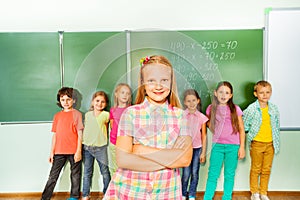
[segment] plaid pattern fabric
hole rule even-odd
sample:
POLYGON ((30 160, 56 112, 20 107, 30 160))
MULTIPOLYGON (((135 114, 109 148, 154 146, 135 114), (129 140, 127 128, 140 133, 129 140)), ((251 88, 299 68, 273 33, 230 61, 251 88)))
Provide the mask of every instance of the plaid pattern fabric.
MULTIPOLYGON (((183 135, 191 135, 188 131, 186 118, 183 117, 183 110, 171 107, 168 103, 160 106, 150 104, 147 99, 141 104, 132 106, 125 110, 120 120, 118 134, 120 136, 128 135, 134 137, 134 143, 159 148, 172 148, 178 136, 183 135)), ((114 175, 111 181, 108 189, 105 195, 104 199, 120 199, 125 200, 130 199, 134 200, 159 199, 181 199, 181 183, 180 174, 178 169, 168 169, 152 172, 140 172, 119 168, 114 175)))
POLYGON ((114 175, 111 181, 108 189, 105 194, 104 200, 167 200, 178 200, 182 199, 181 184, 180 174, 178 169, 166 169, 154 172, 138 172, 119 168, 114 175))
POLYGON ((187 122, 190 129, 192 138, 192 142, 193 148, 198 148, 202 147, 202 125, 208 121, 209 119, 204 114, 197 110, 196 111, 195 113, 190 113, 188 109, 187 108, 184 112, 184 114, 186 117, 188 121, 189 122, 187 122))
MULTIPOLYGON (((257 134, 260 128, 262 121, 262 114, 260 109, 260 105, 257 99, 256 101, 248 106, 246 110, 243 111, 243 119, 244 123, 245 131, 249 131, 247 134, 247 139, 249 146, 250 144, 253 139, 257 134)), ((280 117, 279 112, 277 106, 273 104, 270 102, 268 102, 269 112, 270 117, 271 121, 272 135, 274 149, 276 154, 279 152, 280 144, 280 117)))
POLYGON ((187 126, 187 121, 183 114, 183 110, 178 108, 172 107, 167 103, 159 106, 149 103, 147 99, 141 104, 132 106, 129 109, 125 110, 121 118, 119 125, 118 135, 123 136, 125 135, 134 137, 134 143, 159 148, 171 148, 179 135, 190 135, 187 126))

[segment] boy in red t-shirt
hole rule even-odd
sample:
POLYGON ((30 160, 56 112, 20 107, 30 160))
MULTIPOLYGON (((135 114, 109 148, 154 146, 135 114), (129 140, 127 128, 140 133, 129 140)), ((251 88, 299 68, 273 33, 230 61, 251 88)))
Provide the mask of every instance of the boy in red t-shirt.
POLYGON ((58 91, 57 98, 57 105, 63 109, 60 112, 56 113, 53 120, 52 129, 53 134, 52 138, 52 142, 50 154, 49 161, 52 165, 48 180, 42 194, 42 200, 50 200, 58 178, 61 171, 67 161, 71 162, 70 163, 71 175, 71 191, 69 200, 75 200, 79 199, 80 195, 81 171, 81 161, 82 155, 81 151, 83 123, 82 122, 82 114, 78 110, 74 109, 77 99, 76 92, 73 88, 63 87, 58 91))

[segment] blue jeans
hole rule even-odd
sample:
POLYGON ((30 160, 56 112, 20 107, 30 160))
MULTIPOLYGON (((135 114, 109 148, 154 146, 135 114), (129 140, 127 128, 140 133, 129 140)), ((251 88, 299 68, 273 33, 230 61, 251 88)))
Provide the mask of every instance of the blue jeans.
POLYGON ((71 176, 70 174, 71 184, 71 190, 70 197, 77 198, 81 197, 80 196, 80 192, 81 174, 81 161, 75 163, 74 160, 74 154, 66 154, 61 155, 54 155, 54 159, 52 165, 48 180, 42 194, 42 200, 50 200, 54 189, 58 179, 61 171, 65 164, 67 160, 70 162, 71 176))
POLYGON ((202 150, 201 146, 200 148, 193 148, 193 152, 191 164, 187 167, 184 167, 182 173, 182 180, 181 178, 182 184, 182 194, 183 196, 187 197, 187 195, 195 197, 196 195, 197 188, 199 176, 200 162, 200 155, 202 151, 202 150), (189 183, 190 176, 191 178, 190 183, 189 192, 187 192, 187 188, 189 183))
POLYGON ((83 145, 84 166, 83 188, 83 197, 88 197, 90 194, 90 190, 92 179, 94 167, 94 160, 95 158, 98 163, 103 180, 103 193, 107 192, 106 191, 111 178, 108 165, 107 146, 107 145, 100 147, 83 145))
POLYGON ((210 163, 207 182, 206 183, 206 188, 204 196, 204 200, 212 200, 214 195, 217 184, 217 181, 219 177, 223 163, 224 163, 224 184, 223 188, 224 192, 223 195, 222 200, 231 200, 232 198, 232 194, 234 183, 235 172, 237 167, 238 159, 238 151, 240 146, 239 145, 229 144, 222 144, 214 143, 212 149, 210 159, 210 163))

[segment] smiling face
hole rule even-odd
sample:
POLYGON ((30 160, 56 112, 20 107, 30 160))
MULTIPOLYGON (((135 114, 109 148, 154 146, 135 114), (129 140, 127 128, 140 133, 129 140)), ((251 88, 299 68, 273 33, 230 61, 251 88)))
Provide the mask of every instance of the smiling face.
POLYGON ((170 91, 172 79, 171 73, 172 74, 171 68, 165 65, 161 64, 148 64, 143 68, 142 73, 142 82, 144 86, 146 93, 147 94, 149 98, 148 99, 151 103, 158 104, 163 104, 166 100, 171 90, 170 91))
POLYGON ((75 104, 75 100, 70 97, 67 96, 67 95, 64 95, 60 96, 60 103, 64 111, 67 111, 65 112, 70 111, 73 107, 74 102, 75 104))
POLYGON ((198 104, 200 103, 200 99, 196 99, 198 98, 194 95, 187 95, 184 100, 184 105, 186 106, 190 113, 194 113, 197 109, 198 104))
POLYGON ((95 111, 100 111, 104 110, 107 104, 105 97, 101 95, 99 95, 95 97, 92 102, 93 107, 95 111))
POLYGON ((216 97, 219 103, 219 105, 227 105, 227 103, 232 97, 233 96, 230 88, 224 85, 220 86, 214 93, 214 94, 216 97))

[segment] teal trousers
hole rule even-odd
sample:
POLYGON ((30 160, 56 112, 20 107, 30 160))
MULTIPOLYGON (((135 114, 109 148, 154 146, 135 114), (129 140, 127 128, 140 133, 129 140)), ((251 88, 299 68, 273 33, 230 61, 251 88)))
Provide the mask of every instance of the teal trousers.
POLYGON ((208 174, 208 178, 206 184, 206 188, 204 196, 204 200, 211 200, 213 199, 217 184, 218 179, 223 165, 224 163, 224 184, 223 188, 224 192, 223 195, 222 200, 231 200, 232 196, 232 193, 234 185, 235 172, 237 167, 238 159, 238 151, 240 146, 239 145, 229 144, 222 144, 214 143, 212 147, 212 149, 210 159, 210 164, 208 174))

